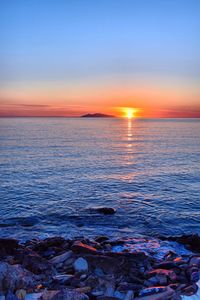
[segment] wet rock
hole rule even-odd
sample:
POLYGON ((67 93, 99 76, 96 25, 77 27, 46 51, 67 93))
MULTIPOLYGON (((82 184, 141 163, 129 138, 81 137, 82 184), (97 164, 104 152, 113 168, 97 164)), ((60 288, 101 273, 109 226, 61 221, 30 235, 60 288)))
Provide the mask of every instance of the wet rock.
POLYGON ((125 298, 123 299, 126 300, 130 300, 134 299, 134 292, 132 291, 128 291, 126 294, 125 298))
POLYGON ((10 291, 9 291, 6 296, 6 300, 20 300, 10 291))
POLYGON ((61 284, 66 284, 71 282, 71 281, 74 277, 74 275, 68 274, 59 274, 54 276, 53 275, 53 280, 60 283, 61 284))
POLYGON ((54 265, 62 263, 66 261, 70 258, 72 257, 73 253, 71 250, 69 251, 68 251, 60 255, 56 256, 49 260, 50 263, 54 265))
POLYGON ((186 286, 185 288, 181 289, 181 294, 188 296, 189 296, 193 295, 197 293, 198 287, 196 284, 191 284, 193 285, 186 286))
POLYGON ((105 242, 106 241, 110 239, 106 236, 99 236, 95 238, 95 241, 99 243, 105 242))
POLYGON ((90 208, 91 211, 95 211, 99 213, 101 213, 107 215, 111 215, 115 213, 116 211, 117 210, 111 207, 105 207, 101 206, 103 207, 99 206, 101 207, 94 207, 90 208))
POLYGON ((77 241, 72 245, 71 250, 76 253, 81 253, 96 254, 97 252, 97 250, 93 247, 83 243, 79 241, 77 241))
POLYGON ((199 268, 200 268, 200 256, 194 256, 190 259, 189 264, 190 266, 195 265, 199 268))
POLYGON ((194 252, 200 252, 200 236, 197 234, 193 234, 189 235, 184 235, 176 237, 160 237, 160 239, 164 240, 168 240, 175 241, 179 243, 181 243, 185 245, 185 247, 194 252))
POLYGON ((26 294, 25 300, 39 300, 42 295, 42 293, 29 293, 31 294, 26 294))
POLYGON ((22 289, 18 290, 17 290, 15 294, 18 299, 20 300, 24 300, 26 295, 26 290, 22 289))
POLYGON ((47 291, 46 294, 42 295, 41 300, 89 300, 88 296, 86 295, 73 290, 62 289, 64 290, 56 291, 47 291))
POLYGON ((171 270, 169 269, 177 268, 177 264, 175 262, 171 262, 165 261, 167 262, 164 262, 157 264, 154 265, 154 269, 162 269, 171 270))
POLYGON ((74 263, 74 268, 76 272, 81 272, 85 273, 83 272, 87 273, 88 271, 88 265, 87 260, 83 259, 85 258, 79 257, 74 263))
POLYGON ((118 287, 117 290, 120 291, 127 292, 129 290, 138 291, 142 289, 143 287, 143 285, 135 284, 133 283, 121 282, 118 287))
POLYGON ((173 297, 177 296, 176 295, 174 291, 169 287, 154 287, 147 289, 143 289, 140 293, 138 298, 135 298, 135 300, 167 300, 178 299, 173 297))
POLYGON ((120 299, 114 296, 99 296, 98 298, 97 296, 97 300, 118 300, 120 299))
POLYGON ((124 300, 124 299, 126 295, 127 294, 117 291, 114 292, 114 297, 116 297, 116 298, 124 300))
POLYGON ((44 274, 47 270, 50 272, 52 268, 48 261, 37 254, 33 252, 24 257, 22 265, 28 270, 35 274, 44 274))
POLYGON ((110 287, 107 287, 105 292, 105 296, 113 296, 114 294, 115 289, 114 288, 113 286, 108 286, 110 287))
POLYGON ((155 276, 157 276, 158 280, 160 275, 160 277, 163 276, 164 276, 168 278, 173 282, 175 282, 177 279, 177 277, 175 273, 173 273, 175 272, 171 270, 157 269, 152 271, 151 271, 147 273, 147 275, 149 278, 155 276))
POLYGON ((36 251, 43 252, 47 250, 51 247, 60 247, 65 243, 65 239, 61 237, 53 237, 51 238, 46 238, 46 239, 35 244, 32 248, 35 252, 36 251))
POLYGON ((0 257, 2 257, 6 255, 12 255, 18 247, 18 241, 15 239, 4 238, 0 238, 0 257))
POLYGON ((30 288, 35 286, 36 280, 35 275, 30 272, 19 265, 10 265, 6 263, 2 262, 0 264, 0 290, 4 290, 6 291, 10 290, 12 291, 23 288, 24 289, 30 288))

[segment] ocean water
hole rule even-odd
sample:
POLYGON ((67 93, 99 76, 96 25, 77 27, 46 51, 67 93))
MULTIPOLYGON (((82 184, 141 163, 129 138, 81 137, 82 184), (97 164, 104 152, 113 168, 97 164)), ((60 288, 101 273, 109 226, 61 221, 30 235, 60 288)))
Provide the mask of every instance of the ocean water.
POLYGON ((176 235, 186 233, 200 233, 200 119, 157 119, 141 120, 86 118, 0 118, 0 236, 14 236, 20 238, 28 238, 36 236, 43 237, 54 235, 72 236, 79 235, 95 236, 101 234, 105 234, 116 237, 123 236, 149 235, 153 236, 162 235, 176 235), (89 209, 95 206, 106 206, 116 208, 116 213, 112 215, 101 215, 89 209))

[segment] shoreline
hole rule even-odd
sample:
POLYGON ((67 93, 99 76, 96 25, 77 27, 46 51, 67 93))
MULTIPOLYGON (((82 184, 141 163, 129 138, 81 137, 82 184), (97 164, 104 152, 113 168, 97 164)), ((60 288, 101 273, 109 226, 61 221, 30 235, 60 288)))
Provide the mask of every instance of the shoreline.
POLYGON ((144 300, 186 299, 198 292, 198 286, 200 267, 200 237, 196 234, 176 237, 143 238, 133 237, 126 239, 112 239, 107 236, 99 236, 94 238, 78 237, 71 239, 60 237, 51 237, 44 239, 33 239, 22 243, 17 240, 9 238, 0 238, 0 300, 62 300, 96 300, 129 300, 133 299, 144 300))

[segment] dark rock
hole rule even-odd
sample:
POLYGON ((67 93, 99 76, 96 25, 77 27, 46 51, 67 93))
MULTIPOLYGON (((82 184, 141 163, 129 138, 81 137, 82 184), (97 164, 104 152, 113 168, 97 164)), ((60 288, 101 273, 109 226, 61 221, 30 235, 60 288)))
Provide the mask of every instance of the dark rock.
POLYGON ((181 290, 181 294, 188 296, 189 296, 193 295, 197 293, 198 287, 196 284, 191 284, 193 285, 190 285, 181 290))
POLYGON ((175 236, 166 237, 162 236, 158 237, 162 240, 168 240, 175 241, 179 243, 181 243, 185 245, 185 247, 194 252, 200 252, 200 236, 197 234, 193 234, 189 235, 175 236))
POLYGON ((51 237, 53 238, 48 238, 35 244, 32 248, 35 252, 36 251, 43 252, 47 250, 51 247, 60 247, 65 243, 65 239, 61 237, 51 237))
POLYGON ((106 241, 110 239, 106 236, 99 236, 95 238, 95 241, 99 243, 105 242, 106 241))
POLYGON ((115 214, 116 211, 117 210, 111 207, 93 207, 89 209, 92 211, 95 211, 99 213, 105 214, 106 215, 110 215, 115 214))
POLYGON ((13 254, 18 247, 19 245, 17 240, 13 239, 5 238, 1 238, 0 241, 0 257, 2 257, 6 255, 13 255, 13 254))
POLYGON ((40 256, 33 252, 24 257, 22 265, 28 270, 35 274, 45 274, 45 273, 48 269, 49 273, 52 269, 52 267, 48 261, 40 256))

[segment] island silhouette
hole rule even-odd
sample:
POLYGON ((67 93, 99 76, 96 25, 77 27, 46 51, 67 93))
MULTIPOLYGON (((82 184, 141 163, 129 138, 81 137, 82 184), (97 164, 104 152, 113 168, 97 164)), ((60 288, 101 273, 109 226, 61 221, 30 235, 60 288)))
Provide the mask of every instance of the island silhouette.
POLYGON ((92 113, 94 114, 88 113, 89 114, 85 114, 80 117, 87 118, 113 118, 116 116, 106 114, 98 113, 92 113))

